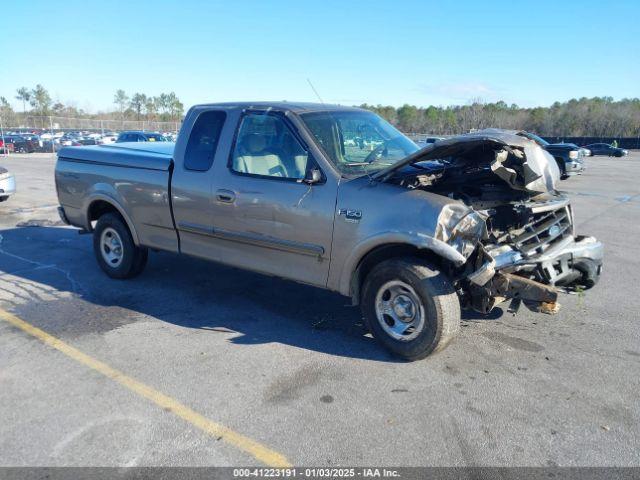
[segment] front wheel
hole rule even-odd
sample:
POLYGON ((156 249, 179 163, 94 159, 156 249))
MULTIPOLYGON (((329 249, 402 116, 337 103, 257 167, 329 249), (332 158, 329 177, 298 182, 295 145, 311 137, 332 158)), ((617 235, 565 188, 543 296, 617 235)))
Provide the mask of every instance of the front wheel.
POLYGON ((418 360, 443 349, 458 333, 460 321, 460 304, 456 292, 447 276, 428 264, 417 258, 398 258, 385 261, 373 268, 366 278, 363 286, 362 305, 365 320, 374 337, 393 353, 407 360, 418 360))
POLYGON ((147 263, 148 249, 136 246, 127 225, 119 215, 114 213, 107 213, 100 217, 94 230, 93 241, 94 250, 97 261, 103 271, 112 278, 119 279, 131 278, 141 273, 147 263))

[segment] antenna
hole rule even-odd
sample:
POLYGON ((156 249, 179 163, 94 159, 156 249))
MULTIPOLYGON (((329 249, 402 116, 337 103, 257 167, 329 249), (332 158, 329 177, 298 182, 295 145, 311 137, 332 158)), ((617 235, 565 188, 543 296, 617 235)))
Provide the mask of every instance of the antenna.
MULTIPOLYGON (((325 105, 325 104, 318 92, 309 78, 307 78, 307 81, 309 85, 322 104, 325 105)), ((371 175, 367 170, 365 165, 361 165, 363 172, 368 178, 370 182, 370 183, 374 183, 374 179, 371 175)), ((328 115, 332 118, 334 118, 331 112, 332 111, 327 111, 328 115)))
POLYGON ((314 86, 309 78, 307 78, 307 82, 308 82, 311 88, 322 104, 324 104, 324 103, 323 99, 322 99, 314 86))

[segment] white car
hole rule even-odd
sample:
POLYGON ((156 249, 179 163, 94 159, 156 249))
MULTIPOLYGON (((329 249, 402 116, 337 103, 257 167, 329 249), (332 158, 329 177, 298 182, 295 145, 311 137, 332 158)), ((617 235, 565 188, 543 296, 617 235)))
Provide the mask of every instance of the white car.
POLYGON ((112 132, 102 136, 98 139, 98 143, 101 144, 108 144, 115 143, 118 137, 118 134, 112 132))
POLYGON ((587 157, 592 156, 592 153, 590 149, 584 147, 580 147, 579 150, 581 152, 583 157, 587 157))
POLYGON ((0 202, 6 201, 10 196, 14 194, 16 190, 16 186, 15 177, 3 167, 0 167, 0 202))

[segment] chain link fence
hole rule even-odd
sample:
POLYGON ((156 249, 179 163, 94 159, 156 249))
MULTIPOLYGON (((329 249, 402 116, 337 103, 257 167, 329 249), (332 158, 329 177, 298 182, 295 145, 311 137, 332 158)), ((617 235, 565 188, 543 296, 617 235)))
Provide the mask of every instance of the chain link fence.
POLYGON ((0 116, 0 155, 4 156, 14 152, 33 152, 54 153, 62 147, 61 137, 65 134, 71 132, 81 132, 73 138, 83 138, 79 142, 85 144, 94 144, 102 142, 101 138, 107 135, 128 130, 155 132, 170 134, 170 138, 175 138, 175 133, 179 131, 181 125, 180 121, 119 120, 115 119, 103 119, 72 117, 20 115, 14 114, 10 115, 0 116), (11 134, 20 134, 17 137, 11 134))
POLYGON ((172 121, 168 122, 160 121, 138 120, 125 120, 80 118, 53 116, 26 116, 19 119, 13 118, 5 118, 2 126, 5 131, 87 131, 99 133, 128 130, 158 131, 161 132, 175 132, 179 130, 181 122, 172 121))

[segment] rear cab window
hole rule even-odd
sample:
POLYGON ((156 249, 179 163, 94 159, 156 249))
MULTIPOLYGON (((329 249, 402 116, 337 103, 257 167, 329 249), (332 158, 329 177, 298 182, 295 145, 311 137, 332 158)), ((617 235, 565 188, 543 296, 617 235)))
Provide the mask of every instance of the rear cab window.
POLYGON ((188 170, 199 171, 203 172, 209 170, 213 162, 219 141, 221 131, 226 119, 226 113, 222 111, 207 111, 200 114, 196 120, 190 134, 185 152, 184 163, 184 168, 188 170))

